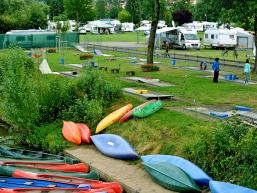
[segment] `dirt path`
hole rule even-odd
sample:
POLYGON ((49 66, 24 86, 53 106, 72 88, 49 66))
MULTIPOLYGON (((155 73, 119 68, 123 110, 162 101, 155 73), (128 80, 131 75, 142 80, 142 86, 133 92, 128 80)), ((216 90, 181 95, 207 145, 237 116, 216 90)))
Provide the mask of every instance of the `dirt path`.
POLYGON ((155 183, 147 173, 141 168, 135 165, 130 164, 130 162, 115 159, 107 157, 103 155, 92 146, 87 145, 83 145, 76 148, 66 150, 65 152, 79 159, 83 162, 89 164, 91 169, 98 171, 100 174, 102 179, 106 181, 116 181, 120 182, 124 189, 125 193, 174 193, 171 191, 167 190, 155 183))

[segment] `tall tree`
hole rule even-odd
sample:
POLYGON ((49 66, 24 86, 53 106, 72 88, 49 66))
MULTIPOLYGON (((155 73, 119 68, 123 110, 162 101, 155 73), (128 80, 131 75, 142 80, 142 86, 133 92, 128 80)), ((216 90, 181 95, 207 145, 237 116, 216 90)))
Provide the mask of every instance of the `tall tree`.
POLYGON ((109 6, 109 14, 110 18, 114 19, 119 17, 118 16, 118 15, 121 9, 119 0, 113 0, 113 1, 109 6))
POLYGON ((92 7, 92 0, 64 0, 64 6, 65 12, 68 18, 71 19, 75 20, 77 24, 80 22, 84 22, 84 23, 93 19, 94 17, 94 15, 92 7))
POLYGON ((96 14, 97 18, 101 19, 106 17, 106 4, 105 0, 97 0, 95 6, 96 14))
POLYGON ((151 27, 149 40, 148 44, 147 59, 147 64, 153 64, 153 56, 155 43, 155 39, 157 27, 159 19, 160 13, 160 0, 155 0, 154 7, 154 14, 153 12, 151 27))
POLYGON ((49 15, 50 15, 50 19, 53 19, 54 16, 57 16, 63 13, 64 11, 64 4, 63 0, 47 0, 45 1, 46 3, 50 8, 49 15))
POLYGON ((173 20, 179 24, 179 26, 183 25, 185 23, 191 23, 193 21, 192 18, 192 13, 190 11, 186 10, 179 10, 181 11, 177 11, 172 14, 173 18, 173 20))
POLYGON ((126 6, 125 9, 131 14, 133 23, 135 23, 135 24, 139 23, 141 19, 140 14, 140 1, 138 0, 127 0, 126 6))

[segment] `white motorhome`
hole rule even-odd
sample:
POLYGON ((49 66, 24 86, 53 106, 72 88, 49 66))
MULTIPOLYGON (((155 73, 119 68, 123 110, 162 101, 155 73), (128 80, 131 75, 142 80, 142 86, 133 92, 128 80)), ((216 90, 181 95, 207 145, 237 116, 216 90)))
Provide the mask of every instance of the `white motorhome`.
MULTIPOLYGON (((188 30, 182 27, 176 27, 178 28, 173 28, 165 33, 165 36, 161 35, 162 39, 162 41, 167 40, 165 41, 169 41, 171 47, 173 48, 192 49, 200 49, 201 45, 199 38, 197 34, 196 30, 188 30)), ((165 30, 165 28, 162 29, 165 30)))
POLYGON ((122 25, 121 30, 124 32, 133 32, 134 30, 134 28, 135 24, 133 23, 126 23, 128 22, 120 24, 122 25))
POLYGON ((254 40, 253 35, 252 35, 249 33, 240 28, 226 29, 218 29, 212 28, 214 29, 209 29, 205 31, 204 38, 204 46, 206 47, 219 48, 253 48, 254 42, 254 40))
POLYGON ((185 27, 187 30, 191 30, 202 31, 200 32, 204 31, 204 27, 203 23, 195 21, 192 22, 194 23, 186 23, 181 26, 185 27))

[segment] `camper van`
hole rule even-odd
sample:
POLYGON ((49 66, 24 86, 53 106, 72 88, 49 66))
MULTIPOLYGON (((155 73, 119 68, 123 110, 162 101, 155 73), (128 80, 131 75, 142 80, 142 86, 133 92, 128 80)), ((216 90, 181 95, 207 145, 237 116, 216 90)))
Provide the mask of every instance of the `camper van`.
POLYGON ((135 24, 133 23, 122 23, 121 31, 122 30, 124 32, 133 32, 134 30, 134 28, 135 24))
POLYGON ((200 49, 201 44, 198 36, 196 30, 188 30, 182 27, 176 27, 178 28, 173 28, 172 30, 165 32, 166 36, 166 41, 169 41, 170 45, 171 48, 175 48, 190 49, 200 49))
POLYGON ((235 28, 231 29, 210 29, 205 31, 204 40, 204 47, 221 48, 239 48, 252 49, 254 44, 254 39, 253 35, 245 31, 241 28, 235 28))

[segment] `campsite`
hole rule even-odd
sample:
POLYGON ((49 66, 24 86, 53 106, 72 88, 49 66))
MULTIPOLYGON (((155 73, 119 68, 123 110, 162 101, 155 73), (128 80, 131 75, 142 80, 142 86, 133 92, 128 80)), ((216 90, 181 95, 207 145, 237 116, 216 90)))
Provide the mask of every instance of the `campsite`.
POLYGON ((230 4, 223 1, 206 0, 192 1, 128 0, 124 1, 82 0, 79 5, 70 0, 66 0, 62 2, 33 0, 32 5, 24 0, 4 0, 0 9, 0 57, 0 175, 0 193, 30 192, 133 193, 162 192, 255 193, 257 189, 256 182, 257 98, 256 28, 256 17, 242 15, 238 7, 247 8, 253 14, 256 10, 255 1, 250 1, 245 4, 235 0, 230 4), (223 10, 210 10, 221 6, 223 10))

